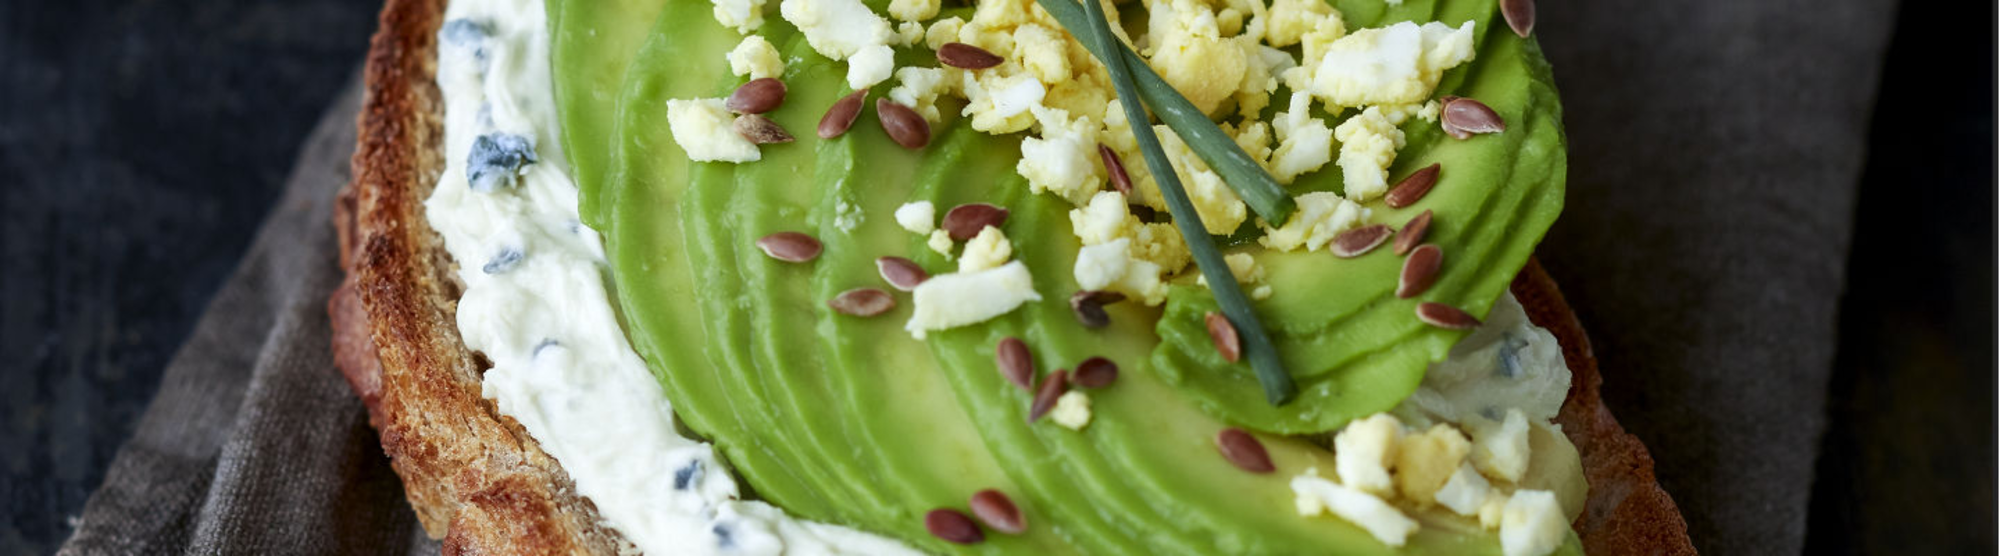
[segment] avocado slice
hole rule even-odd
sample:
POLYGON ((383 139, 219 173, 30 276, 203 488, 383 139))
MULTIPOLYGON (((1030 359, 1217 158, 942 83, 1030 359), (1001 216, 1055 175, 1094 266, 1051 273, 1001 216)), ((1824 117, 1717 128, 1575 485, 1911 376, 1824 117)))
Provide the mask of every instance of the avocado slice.
MULTIPOLYGON (((1211 441, 1224 425, 1281 433, 1330 431, 1349 418, 1391 408, 1416 386, 1425 364, 1441 358, 1459 334, 1409 326, 1412 305, 1354 281, 1328 293, 1306 286, 1349 276, 1391 276, 1398 261, 1382 253, 1337 263, 1323 254, 1258 254, 1279 293, 1259 307, 1310 394, 1281 409, 1265 405, 1247 368, 1222 365, 1197 324, 1210 302, 1202 289, 1181 285, 1162 310, 1120 303, 1110 329, 1083 330, 1065 305, 1078 244, 1069 232, 1066 202, 1029 191, 1014 169, 1019 137, 980 134, 952 116, 935 127, 933 145, 913 153, 887 139, 868 108, 848 135, 825 142, 807 132, 844 89, 844 66, 813 53, 796 30, 772 13, 759 32, 787 58, 788 100, 769 116, 799 136, 799 142, 764 147, 764 161, 739 165, 689 162, 667 129, 666 99, 726 96, 742 79, 729 75, 724 55, 741 37, 713 21, 705 2, 550 0, 557 94, 566 150, 581 190, 583 219, 603 233, 625 328, 689 429, 709 437, 758 495, 799 516, 889 534, 933 553, 1209 553, 1498 554, 1496 536, 1459 517, 1431 511, 1412 514, 1426 524, 1400 551, 1383 545, 1349 522, 1296 516, 1288 480, 1311 466, 1331 472, 1331 453, 1309 442, 1263 434, 1279 472, 1252 476, 1219 457, 1211 441), (894 223, 892 212, 912 200, 930 200, 942 209, 966 202, 994 202, 1014 211, 1004 228, 1045 299, 991 321, 912 340, 901 328, 908 306, 868 320, 833 313, 822 302, 848 287, 882 287, 873 258, 907 256, 937 274, 955 266, 894 223), (1099 355, 1121 365, 1118 384, 1091 392, 1096 418, 1081 432, 1025 420, 1030 396, 994 372, 993 346, 1008 335, 1026 339, 1044 373, 1099 355), (947 544, 924 531, 924 511, 963 506, 971 493, 990 487, 1006 492, 1028 517, 1029 531, 968 546, 947 544), (753 246, 755 238, 786 229, 822 238, 827 249, 811 264, 772 261, 753 246), (836 216, 857 211, 862 220, 846 229, 836 216)), ((1553 91, 1533 43, 1485 30, 1495 18, 1490 1, 1409 2, 1390 10, 1371 2, 1343 2, 1350 27, 1407 19, 1480 20, 1480 60, 1448 75, 1440 91, 1470 92, 1509 118, 1510 133, 1458 143, 1417 121, 1403 127, 1410 141, 1392 174, 1448 159, 1446 181, 1409 215, 1434 207, 1440 220, 1431 237, 1457 255, 1427 299, 1455 303, 1483 316, 1560 207, 1562 151, 1553 91), (1492 184, 1451 184, 1452 175, 1495 177, 1492 184)), ((1322 171, 1294 185, 1294 193, 1340 189, 1338 172, 1322 171)), ((930 52, 902 49, 897 65, 934 65, 930 52)), ((1525 479, 1535 489, 1576 476, 1525 479)))

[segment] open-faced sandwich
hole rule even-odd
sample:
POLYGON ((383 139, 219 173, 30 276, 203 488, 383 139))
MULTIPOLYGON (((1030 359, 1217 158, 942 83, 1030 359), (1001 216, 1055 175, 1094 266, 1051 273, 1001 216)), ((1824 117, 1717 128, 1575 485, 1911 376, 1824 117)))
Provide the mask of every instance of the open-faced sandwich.
POLYGON ((369 60, 356 173, 336 216, 347 280, 331 301, 339 363, 362 399, 424 525, 452 553, 848 554, 1691 554, 1682 519, 1653 479, 1651 459, 1601 405, 1587 339, 1530 254, 1563 206, 1566 160, 1558 100, 1526 0, 1117 0, 712 0, 389 0, 369 60))

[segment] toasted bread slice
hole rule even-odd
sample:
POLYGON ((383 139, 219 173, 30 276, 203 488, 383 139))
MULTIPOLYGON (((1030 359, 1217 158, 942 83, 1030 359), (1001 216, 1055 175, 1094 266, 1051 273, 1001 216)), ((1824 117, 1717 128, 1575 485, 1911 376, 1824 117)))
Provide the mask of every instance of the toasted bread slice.
MULTIPOLYGON (((633 551, 574 488, 568 474, 522 428, 482 397, 480 379, 488 363, 464 345, 455 326, 455 307, 462 290, 441 239, 425 220, 423 205, 442 170, 442 101, 435 81, 436 37, 446 0, 388 0, 369 51, 352 183, 340 193, 334 216, 346 278, 329 302, 336 362, 363 401, 426 532, 443 540, 445 554, 608 554, 633 551)), ((1600 376, 1583 330, 1550 278, 1532 261, 1511 287, 1534 323, 1549 329, 1560 343, 1575 378, 1557 421, 1580 452, 1590 491, 1587 507, 1575 525, 1589 554, 1693 554, 1683 518, 1653 476, 1653 463, 1644 446, 1618 424, 1599 398, 1600 376)))

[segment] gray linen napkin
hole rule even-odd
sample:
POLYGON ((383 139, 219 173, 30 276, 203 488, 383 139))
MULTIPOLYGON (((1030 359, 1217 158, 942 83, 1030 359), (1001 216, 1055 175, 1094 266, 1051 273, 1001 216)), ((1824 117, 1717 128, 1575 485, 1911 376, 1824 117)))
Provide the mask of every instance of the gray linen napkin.
POLYGON ((330 216, 333 196, 349 179, 361 88, 350 85, 328 110, 307 141, 282 196, 243 260, 164 373, 159 393, 108 470, 105 482, 87 503, 76 530, 59 554, 366 554, 437 553, 437 544, 425 538, 360 404, 332 363, 325 300, 341 279, 330 216))
MULTIPOLYGON (((1679 503, 1698 547, 1709 553, 1792 554, 1802 547, 1812 466, 1824 424, 1824 391, 1833 352, 1835 318, 1870 110, 1894 1, 1607 1, 1543 3, 1538 31, 1563 89, 1572 150, 1569 207, 1544 244, 1541 259, 1569 294, 1597 346, 1611 410, 1652 449, 1662 482, 1679 503)), ((332 365, 324 301, 339 281, 330 217, 330 199, 347 178, 359 92, 352 90, 335 103, 308 141, 280 202, 243 262, 166 372, 159 394, 89 502, 63 554, 264 553, 435 553, 406 504, 362 408, 332 365)))

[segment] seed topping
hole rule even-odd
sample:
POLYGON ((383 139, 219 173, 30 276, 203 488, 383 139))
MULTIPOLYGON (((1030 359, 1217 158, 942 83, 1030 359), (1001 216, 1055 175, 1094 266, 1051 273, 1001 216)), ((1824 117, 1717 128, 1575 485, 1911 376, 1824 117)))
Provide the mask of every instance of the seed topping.
POLYGON ((1401 181, 1384 196, 1385 204, 1392 208, 1402 208, 1415 203, 1423 198, 1437 182, 1441 167, 1440 163, 1434 163, 1413 173, 1401 181))
POLYGON ((1026 530, 1026 522, 1020 510, 1004 493, 994 489, 986 489, 976 493, 969 499, 969 506, 974 516, 994 530, 1008 534, 1019 534, 1026 530))
POLYGON ((1447 97, 1444 103, 1440 124, 1443 130, 1457 139, 1468 139, 1474 134, 1495 133, 1505 131, 1505 122, 1492 108, 1477 100, 1461 97, 1447 97))
POLYGON ((1233 427, 1223 429, 1217 434, 1216 443, 1218 449, 1225 459, 1239 468, 1251 473, 1262 474, 1274 472, 1275 468, 1265 447, 1256 437, 1242 430, 1233 427))
POLYGON ((1035 369, 1031 353, 1023 340, 1015 337, 1002 338, 996 348, 996 364, 1003 377, 1023 390, 1033 392, 1033 385, 1035 369))
POLYGON ((931 132, 928 121, 909 107, 885 98, 876 101, 878 119, 890 138, 905 148, 913 150, 920 149, 927 145, 931 137, 931 132))
POLYGON ((788 262, 804 262, 812 260, 820 254, 823 248, 821 243, 810 235, 797 232, 786 231, 771 234, 758 239, 756 244, 769 257, 788 262))
POLYGON ((910 291, 929 278, 928 273, 922 268, 911 260, 902 257, 886 256, 876 259, 878 271, 882 278, 893 287, 902 291, 910 291))
POLYGON ((991 204, 981 203, 971 203, 957 206, 949 210, 943 218, 941 226, 953 241, 966 241, 975 237, 986 227, 1000 227, 1010 214, 1008 210, 991 204))
POLYGON ((925 527, 932 535, 948 542, 967 545, 978 543, 984 540, 984 534, 971 519, 957 510, 946 508, 939 508, 928 512, 925 517, 925 527))
POLYGON ((1443 255, 1441 248, 1434 244, 1425 244, 1416 248, 1405 260, 1400 275, 1396 293, 1399 298, 1408 299, 1421 294, 1434 284, 1440 269, 1443 255))
POLYGON ((1501 0, 1499 4, 1504 18, 1516 35, 1525 39, 1531 34, 1535 24, 1536 12, 1534 0, 1501 0))
POLYGON ((737 88, 725 101, 725 109, 741 114, 762 114, 776 109, 781 106, 786 97, 787 89, 783 82, 775 78, 767 77, 752 80, 737 88))
POLYGON ((1463 330, 1474 328, 1480 325, 1480 321, 1459 308, 1435 302, 1423 302, 1416 307, 1416 315, 1419 320, 1427 324, 1444 329, 1463 330))
POLYGON ((1070 297, 1070 305, 1073 312, 1081 324, 1087 328, 1102 328, 1110 325, 1110 318, 1103 306, 1123 301, 1126 296, 1115 292, 1090 290, 1078 291, 1070 297))
POLYGON ((1129 196, 1132 192, 1132 186, 1130 177, 1117 153, 1107 146, 1100 143, 1098 149, 1101 158, 1109 176, 1109 180, 1114 189, 1118 192, 1129 196))
POLYGON ((1399 256, 1407 254, 1424 240, 1433 219, 1432 211, 1428 209, 1412 219, 1400 230, 1396 233, 1393 245, 1393 253, 1399 256))
POLYGON ((1353 258, 1358 257, 1371 251, 1382 244, 1393 235, 1395 231, 1382 224, 1375 224, 1345 231, 1337 235, 1332 242, 1330 250, 1336 257, 1345 258, 1353 258))
POLYGON ((1239 361, 1241 356, 1240 337, 1233 323, 1223 314, 1211 311, 1206 313, 1204 317, 1207 330, 1216 348, 1227 362, 1234 363, 1239 361))
POLYGON ((1028 421, 1032 423, 1043 416, 1054 407, 1061 396, 1069 390, 1068 377, 1068 371, 1059 369, 1052 373, 1042 381, 1036 392, 1030 407, 1028 421))
POLYGON ((817 135, 822 139, 831 139, 846 133, 857 119, 862 108, 862 103, 867 94, 867 89, 861 89, 853 92, 835 102, 828 110, 822 118, 817 127, 817 135))
POLYGON ((1119 370, 1117 365, 1109 359, 1100 356, 1087 359, 1080 363, 1070 377, 1072 382, 1079 387, 1094 389, 1108 386, 1117 380, 1119 370))
POLYGON ((894 297, 885 291, 875 288, 856 288, 842 292, 827 302, 827 305, 836 311, 853 316, 868 317, 879 315, 894 308, 896 304, 894 297))
POLYGON ((732 125, 733 131, 754 144, 760 144, 788 143, 796 140, 780 124, 763 116, 754 114, 747 114, 736 117, 732 125))
POLYGON ((976 70, 994 67, 1004 62, 1001 57, 976 46, 958 42, 949 42, 941 46, 936 52, 939 62, 945 65, 958 68, 976 70))

